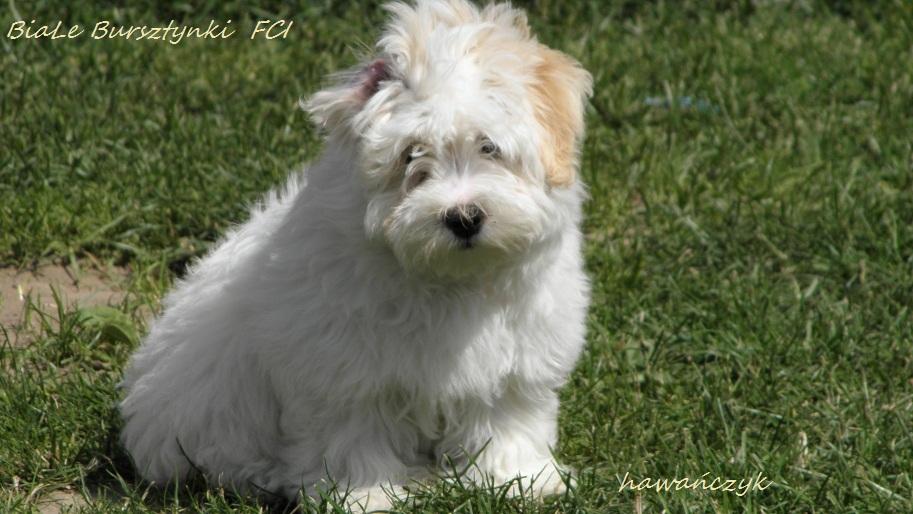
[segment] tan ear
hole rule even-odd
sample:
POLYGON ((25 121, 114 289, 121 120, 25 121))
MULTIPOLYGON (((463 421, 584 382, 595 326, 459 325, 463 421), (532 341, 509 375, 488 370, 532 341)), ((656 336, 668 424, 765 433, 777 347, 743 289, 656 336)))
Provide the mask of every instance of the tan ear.
POLYGON ((546 182, 553 187, 568 187, 574 182, 578 165, 579 144, 584 134, 584 108, 586 100, 592 93, 592 77, 577 61, 562 53, 539 44, 538 51, 539 62, 535 69, 535 79, 531 85, 534 113, 541 129, 540 155, 546 174, 546 182))

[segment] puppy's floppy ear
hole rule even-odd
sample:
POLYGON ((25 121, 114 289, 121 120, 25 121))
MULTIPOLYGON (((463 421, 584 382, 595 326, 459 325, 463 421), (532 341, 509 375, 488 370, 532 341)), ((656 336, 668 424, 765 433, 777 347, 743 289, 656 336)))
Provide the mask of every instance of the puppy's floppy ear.
POLYGON ((527 39, 531 37, 531 33, 526 14, 523 10, 514 8, 508 3, 493 3, 486 6, 481 13, 481 18, 511 29, 516 30, 523 38, 527 39))
POLYGON ((302 104, 304 109, 308 111, 315 123, 330 131, 334 131, 345 126, 346 122, 359 111, 370 98, 377 92, 380 82, 389 79, 389 74, 386 63, 383 59, 377 59, 365 65, 360 66, 336 76, 337 85, 328 88, 320 91, 302 104))
POLYGON ((540 149, 540 157, 545 168, 547 183, 553 187, 566 187, 574 183, 578 162, 579 144, 584 134, 584 109, 587 98, 592 94, 592 77, 577 61, 562 53, 548 48, 540 44, 538 48, 538 61, 534 71, 535 76, 531 85, 534 113, 542 131, 540 149))

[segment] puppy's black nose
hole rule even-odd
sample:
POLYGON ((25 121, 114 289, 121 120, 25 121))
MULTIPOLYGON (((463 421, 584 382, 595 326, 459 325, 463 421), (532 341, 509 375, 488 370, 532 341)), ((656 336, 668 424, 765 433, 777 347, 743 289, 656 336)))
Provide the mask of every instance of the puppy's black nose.
POLYGON ((480 231, 485 218, 483 211, 476 204, 469 204, 448 209, 443 216, 443 221, 446 227, 458 237, 467 240, 471 238, 480 231))

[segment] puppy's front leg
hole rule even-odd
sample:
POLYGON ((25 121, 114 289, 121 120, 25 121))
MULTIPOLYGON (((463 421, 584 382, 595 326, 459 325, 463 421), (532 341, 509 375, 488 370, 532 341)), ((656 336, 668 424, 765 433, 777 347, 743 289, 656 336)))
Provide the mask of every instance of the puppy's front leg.
POLYGON ((336 484, 338 493, 346 495, 346 501, 352 512, 370 512, 389 509, 391 505, 390 496, 405 497, 405 492, 401 485, 408 480, 414 468, 403 459, 413 437, 407 425, 396 425, 396 418, 384 410, 380 402, 365 402, 341 408, 333 414, 325 413, 321 416, 321 430, 314 430, 314 423, 307 418, 314 416, 314 409, 302 409, 284 413, 282 421, 284 438, 288 441, 283 451, 285 484, 294 491, 303 486, 306 493, 315 496, 327 488, 327 477, 336 484))
POLYGON ((563 493, 566 489, 562 474, 567 470, 553 459, 551 451, 557 441, 557 417, 559 404, 556 392, 547 387, 536 387, 520 383, 512 383, 500 398, 491 403, 475 400, 461 402, 456 419, 448 420, 447 430, 437 450, 443 466, 456 465, 458 470, 477 483, 484 483, 488 477, 497 485, 514 481, 510 491, 515 494, 531 489, 535 498, 563 493))

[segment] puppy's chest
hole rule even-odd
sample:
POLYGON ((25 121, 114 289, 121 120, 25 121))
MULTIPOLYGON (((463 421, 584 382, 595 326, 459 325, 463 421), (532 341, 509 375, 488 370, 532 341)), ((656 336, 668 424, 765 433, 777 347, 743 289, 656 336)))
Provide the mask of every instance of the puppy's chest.
POLYGON ((273 356, 296 356, 292 361, 276 361, 274 366, 285 369, 296 378, 289 394, 307 390, 322 397, 345 395, 356 401, 376 397, 380 391, 399 391, 408 397, 439 401, 496 397, 503 388, 506 380, 516 374, 528 375, 528 370, 546 367, 554 360, 550 353, 559 338, 559 331, 544 323, 557 318, 543 315, 542 301, 533 301, 536 296, 527 294, 521 299, 514 295, 509 301, 493 302, 484 297, 450 299, 425 296, 421 302, 416 296, 403 295, 378 301, 353 302, 344 309, 322 309, 325 316, 297 319, 286 333, 296 334, 288 352, 275 352, 273 356))
POLYGON ((518 360, 523 352, 528 351, 527 343, 533 336, 530 326, 507 309, 492 308, 487 313, 480 309, 464 309, 417 328, 402 326, 389 331, 379 343, 386 348, 395 347, 395 359, 390 374, 380 378, 390 386, 399 387, 425 397, 430 401, 494 395, 503 387, 503 382, 517 367, 518 360))

